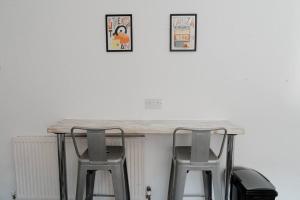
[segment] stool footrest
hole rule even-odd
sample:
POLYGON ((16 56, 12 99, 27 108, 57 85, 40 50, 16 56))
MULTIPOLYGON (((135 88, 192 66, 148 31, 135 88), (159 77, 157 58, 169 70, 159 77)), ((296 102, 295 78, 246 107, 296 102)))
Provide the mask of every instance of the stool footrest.
POLYGON ((204 197, 205 199, 206 195, 200 194, 185 194, 182 196, 187 197, 204 197))
POLYGON ((104 197, 115 197, 115 195, 111 194, 93 194, 93 196, 104 197))

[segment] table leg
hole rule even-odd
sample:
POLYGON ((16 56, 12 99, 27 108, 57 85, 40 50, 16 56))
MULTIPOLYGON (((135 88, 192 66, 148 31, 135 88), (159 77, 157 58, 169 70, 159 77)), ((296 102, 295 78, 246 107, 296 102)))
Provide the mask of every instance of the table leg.
POLYGON ((65 134, 57 134, 57 141, 58 157, 59 177, 60 195, 60 200, 68 200, 67 185, 67 177, 66 164, 66 160, 65 141, 65 134))
POLYGON ((233 162, 234 144, 234 135, 228 135, 227 142, 227 152, 226 163, 225 180, 225 200, 230 200, 230 189, 231 179, 233 167, 233 162))

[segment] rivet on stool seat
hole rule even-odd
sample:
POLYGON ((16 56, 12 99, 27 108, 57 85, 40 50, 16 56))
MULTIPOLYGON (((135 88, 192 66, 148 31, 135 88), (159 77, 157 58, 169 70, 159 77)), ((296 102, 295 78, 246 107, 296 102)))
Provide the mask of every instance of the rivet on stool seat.
POLYGON ((99 170, 107 171, 111 172, 114 191, 114 195, 102 194, 98 194, 94 196, 109 197, 115 196, 115 200, 130 200, 129 188, 126 161, 125 154, 124 135, 124 131, 120 128, 115 127, 105 128, 98 128, 76 127, 71 128, 71 133, 76 153, 78 157, 78 172, 76 194, 76 200, 83 200, 84 190, 86 185, 86 200, 92 200, 94 195, 94 187, 96 171, 99 170), (121 132, 122 146, 106 146, 105 139, 105 135, 107 130, 117 130, 121 132), (87 135, 88 149, 84 151, 81 155, 78 150, 76 139, 74 134, 75 130, 85 131, 87 135))
POLYGON ((228 131, 225 128, 207 129, 176 128, 173 134, 173 155, 172 159, 170 176, 169 185, 168 200, 182 200, 184 196, 195 197, 205 197, 206 200, 212 200, 212 186, 213 184, 214 194, 215 200, 223 200, 222 189, 221 185, 222 181, 219 165, 219 159, 223 151, 225 140, 228 131), (204 195, 184 195, 185 184, 188 171, 202 171, 204 187, 204 195), (210 148, 210 139, 212 131, 224 131, 224 134, 220 150, 218 157, 210 148), (192 146, 176 146, 176 133, 182 131, 187 132, 192 132, 192 146))

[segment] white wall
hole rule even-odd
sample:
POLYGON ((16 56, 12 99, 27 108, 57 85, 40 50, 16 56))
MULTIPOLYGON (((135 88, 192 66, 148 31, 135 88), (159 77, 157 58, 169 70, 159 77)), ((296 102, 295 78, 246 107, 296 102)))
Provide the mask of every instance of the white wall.
POLYGON ((46 127, 61 118, 150 119, 229 119, 246 128, 247 134, 236 139, 236 163, 258 169, 273 181, 277 187, 280 195, 279 200, 299 200, 300 172, 299 150, 300 88, 300 2, 296 0, 253 0, 249 1, 233 0, 163 0, 118 0, 114 1, 102 0, 81 1, 77 0, 0 0, 0 159, 0 199, 8 199, 15 187, 11 154, 11 137, 17 135, 37 135, 46 134, 46 127), (169 45, 169 13, 198 13, 198 51, 194 53, 170 53, 168 49, 169 45), (105 53, 104 15, 112 13, 133 13, 134 53, 105 53), (163 109, 158 111, 144 111, 144 98, 163 98, 163 109))

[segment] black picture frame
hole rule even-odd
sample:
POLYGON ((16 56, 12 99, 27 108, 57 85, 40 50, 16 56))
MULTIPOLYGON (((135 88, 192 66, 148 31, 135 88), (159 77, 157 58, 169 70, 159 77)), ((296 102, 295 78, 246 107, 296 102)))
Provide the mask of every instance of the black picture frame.
MULTIPOLYGON (((109 52, 132 52, 133 50, 133 35, 132 20, 133 22, 132 14, 106 14, 105 17, 105 22, 106 40, 106 51, 109 52), (122 16, 126 17, 126 16, 130 18, 130 42, 130 49, 114 49, 110 48, 109 43, 109 42, 111 35, 108 35, 113 33, 108 30, 108 19, 111 17, 124 17, 122 16)), ((126 32, 128 27, 121 25, 121 27, 126 27, 125 30, 125 34, 126 32)))
POLYGON ((193 51, 197 51, 197 14, 193 13, 188 13, 190 14, 170 14, 170 40, 169 47, 171 52, 178 52, 193 51), (185 49, 183 48, 181 49, 174 49, 173 46, 173 36, 172 38, 173 30, 173 17, 177 17, 175 16, 183 16, 181 17, 188 16, 193 16, 195 19, 194 37, 194 48, 188 49, 189 48, 185 49))

